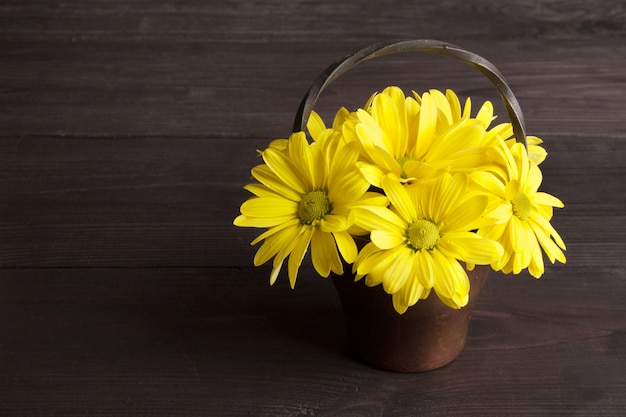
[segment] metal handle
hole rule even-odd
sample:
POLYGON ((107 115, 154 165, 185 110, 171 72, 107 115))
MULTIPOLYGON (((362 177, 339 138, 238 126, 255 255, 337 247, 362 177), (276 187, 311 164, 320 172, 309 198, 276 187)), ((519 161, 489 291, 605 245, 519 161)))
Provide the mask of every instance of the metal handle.
POLYGON ((332 64, 320 74, 303 98, 294 120, 293 131, 304 131, 312 110, 322 91, 331 83, 341 75, 362 62, 378 57, 400 53, 411 52, 422 52, 450 57, 466 63, 478 70, 495 86, 499 93, 507 110, 516 140, 526 145, 526 132, 522 112, 517 100, 501 73, 495 66, 482 57, 455 45, 440 41, 439 40, 407 40, 382 42, 371 45, 332 64))

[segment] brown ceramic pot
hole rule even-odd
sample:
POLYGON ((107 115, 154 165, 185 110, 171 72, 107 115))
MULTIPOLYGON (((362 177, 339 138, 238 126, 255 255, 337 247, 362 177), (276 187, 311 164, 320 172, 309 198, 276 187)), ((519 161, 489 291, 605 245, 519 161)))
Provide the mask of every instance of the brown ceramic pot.
POLYGON ((490 266, 476 266, 473 271, 467 271, 470 282, 469 304, 460 309, 453 309, 443 304, 433 291, 427 299, 419 301, 402 315, 398 314, 393 308, 391 296, 385 293, 381 285, 374 287, 367 287, 362 280, 354 283, 354 275, 348 272, 341 276, 334 276, 333 281, 339 293, 346 319, 348 345, 353 353, 362 361, 379 369, 401 372, 422 372, 439 368, 453 361, 461 352, 465 344, 470 317, 489 272, 490 266))

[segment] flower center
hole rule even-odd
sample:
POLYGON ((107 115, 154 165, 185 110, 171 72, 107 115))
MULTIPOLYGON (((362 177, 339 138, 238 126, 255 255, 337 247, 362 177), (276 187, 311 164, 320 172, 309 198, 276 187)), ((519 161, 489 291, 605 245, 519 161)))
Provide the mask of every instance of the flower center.
POLYGON ((322 219, 332 211, 332 205, 325 191, 321 190, 315 190, 304 195, 299 204, 298 213, 301 223, 309 225, 313 223, 314 221, 322 219))
POLYGON ((408 175, 407 174, 405 171, 404 166, 406 162, 410 161, 415 160, 415 158, 408 156, 404 156, 396 159, 402 170, 401 175, 402 178, 406 179, 408 175))
POLYGON ((409 225, 407 232, 408 246, 415 251, 423 250, 432 250, 436 245, 440 237, 439 229, 436 224, 431 221, 423 219, 420 219, 409 225))
POLYGON ((523 192, 519 191, 511 201, 512 208, 513 214, 523 221, 527 220, 530 215, 531 211, 531 203, 528 197, 523 192))

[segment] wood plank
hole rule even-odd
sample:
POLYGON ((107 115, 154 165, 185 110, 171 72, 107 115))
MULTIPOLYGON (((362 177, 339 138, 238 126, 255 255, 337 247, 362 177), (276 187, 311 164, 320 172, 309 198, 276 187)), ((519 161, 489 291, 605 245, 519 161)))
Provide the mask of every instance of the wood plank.
POLYGON ((623 348, 626 310, 619 294, 626 290, 623 271, 599 267, 570 270, 560 269, 542 279, 502 277, 494 273, 488 282, 471 325, 469 343, 459 359, 449 366, 433 373, 405 375, 374 370, 352 359, 343 346, 343 320, 338 299, 330 282, 303 275, 295 291, 289 289, 284 279, 270 289, 262 271, 208 268, 115 270, 105 269, 7 270, 0 271, 0 334, 6 335, 0 345, 0 379, 3 395, 0 411, 10 416, 62 415, 238 415, 243 409, 262 416, 369 414, 382 411, 402 415, 459 416, 467 414, 501 416, 513 408, 535 415, 571 415, 585 410, 592 415, 618 415, 624 407, 626 359, 623 348), (593 273, 593 283, 583 280, 593 273), (558 300, 569 300, 566 307, 558 300))
MULTIPOLYGON (((145 40, 130 37, 69 40, 0 37, 3 70, 0 74, 3 108, 0 114, 0 137, 49 136, 78 137, 156 137, 183 136, 209 139, 216 137, 283 137, 288 134, 300 100, 316 76, 333 61, 374 41, 346 41, 329 43, 325 40, 266 42, 240 42, 229 44, 209 40, 201 41, 180 38, 145 40)), ((626 58, 626 45, 619 39, 607 39, 601 48, 596 41, 514 40, 482 41, 466 40, 462 45, 491 60, 505 74, 525 111, 529 130, 534 133, 557 132, 568 134, 624 134, 619 128, 620 114, 613 109, 624 107, 626 100, 620 93, 626 85, 626 75, 619 69, 626 58)), ((475 71, 458 62, 418 53, 383 58, 364 64, 338 80, 321 98, 318 109, 329 120, 341 104, 353 108, 363 104, 372 92, 394 84, 421 92, 430 88, 453 88, 463 96, 471 95, 477 103, 488 98, 495 102, 503 120, 505 114, 491 85, 475 71)))
MULTIPOLYGON (((233 255, 249 247, 247 242, 243 243, 232 222, 247 194, 241 187, 249 179, 249 169, 259 161, 253 145, 248 152, 239 152, 242 146, 232 146, 232 139, 213 142, 184 139, 140 140, 88 139, 82 140, 29 138, 14 141, 2 154, 2 166, 6 173, 0 186, 0 217, 2 221, 2 266, 44 266, 151 265, 156 259, 160 265, 206 265, 226 255, 219 264, 233 264, 233 255), (239 172, 228 172, 232 163, 242 168, 239 172)), ((254 141, 244 141, 252 146, 254 141)))
POLYGON ((469 2, 448 1, 437 3, 394 0, 384 3, 355 4, 349 3, 339 5, 331 0, 284 2, 257 0, 239 1, 183 2, 160 0, 91 1, 88 7, 78 0, 44 5, 36 0, 5 0, 1 6, 2 32, 14 34, 39 34, 97 36, 108 35, 207 37, 230 41, 249 39, 280 41, 285 38, 320 38, 333 41, 342 38, 370 38, 374 27, 379 37, 396 36, 400 33, 427 33, 436 38, 477 39, 520 38, 623 37, 626 32, 623 19, 626 14, 624 3, 616 0, 535 3, 522 0, 498 3, 481 0, 469 2), (368 24, 355 25, 359 20, 368 24))

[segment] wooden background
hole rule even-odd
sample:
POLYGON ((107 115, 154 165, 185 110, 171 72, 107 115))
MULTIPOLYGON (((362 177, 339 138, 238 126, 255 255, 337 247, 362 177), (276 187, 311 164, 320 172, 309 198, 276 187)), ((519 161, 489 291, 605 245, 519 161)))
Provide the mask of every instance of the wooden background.
MULTIPOLYGON (((75 1, 1 0, 0 5, 0 416, 626 416, 626 232, 625 220, 626 101, 626 6, 622 0, 393 1, 371 2, 236 0, 111 0, 75 1), (566 204, 553 221, 568 245, 568 264, 548 267, 542 280, 492 274, 473 319, 468 345, 458 360, 443 369, 423 374, 398 374, 374 370, 352 359, 346 351, 340 304, 330 281, 319 279, 305 267, 293 292, 283 276, 273 288, 268 285, 269 269, 252 267, 254 231, 230 225, 247 193, 241 189, 258 158, 254 152, 272 139, 288 135, 298 103, 316 75, 330 63, 373 42, 400 38, 434 38, 456 43, 487 58, 501 69, 520 101, 530 133, 544 138, 550 156, 543 166, 545 191, 558 195, 566 204)), ((499 100, 487 81, 470 68, 442 57, 403 55, 368 62, 338 80, 323 94, 317 109, 328 121, 338 104, 359 105, 374 91, 392 84, 419 91, 450 87, 475 100, 499 100)))

